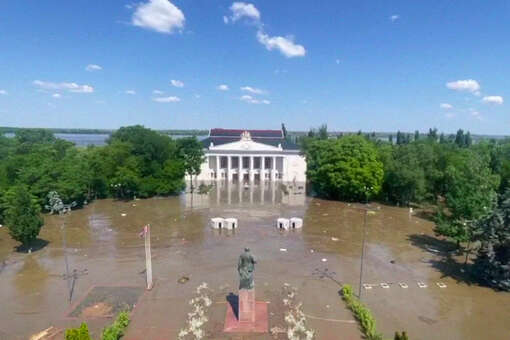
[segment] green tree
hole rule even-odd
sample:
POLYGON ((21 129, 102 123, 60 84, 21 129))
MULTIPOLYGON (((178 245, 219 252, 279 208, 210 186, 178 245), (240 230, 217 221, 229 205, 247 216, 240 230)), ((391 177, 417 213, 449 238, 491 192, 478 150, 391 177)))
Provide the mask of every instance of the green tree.
POLYGON ((65 340, 92 340, 89 334, 89 331, 86 323, 82 323, 80 327, 76 328, 66 329, 65 334, 65 340))
POLYGON ((395 146, 390 157, 383 160, 384 166, 384 177, 383 190, 386 199, 394 203, 403 204, 408 204, 411 202, 420 202, 424 200, 426 195, 426 179, 425 174, 419 159, 420 155, 416 152, 417 148, 412 144, 395 146))
POLYGON ((451 154, 444 175, 445 188, 444 203, 439 206, 437 224, 435 231, 439 234, 450 238, 456 241, 459 246, 461 242, 471 242, 473 235, 473 225, 480 218, 491 212, 496 201, 496 190, 499 184, 499 176, 493 174, 488 165, 488 161, 476 153, 471 150, 465 149, 451 154))
POLYGON ((418 141, 420 138, 420 134, 418 130, 415 130, 414 137, 414 141, 418 141))
POLYGON ((18 185, 10 188, 5 194, 3 204, 4 206, 5 222, 9 230, 11 237, 25 246, 29 246, 37 237, 43 224, 43 220, 40 214, 40 207, 35 199, 30 193, 27 187, 23 185, 18 185))
POLYGON ((312 184, 315 191, 319 194, 334 199, 357 200, 362 200, 369 199, 380 191, 383 177, 383 165, 378 159, 377 151, 374 145, 361 136, 347 136, 340 139, 332 140, 320 140, 312 142, 307 151, 308 169, 308 176, 312 184))
POLYGON ((186 172, 190 178, 191 182, 191 190, 193 191, 194 188, 193 183, 193 177, 199 175, 201 171, 201 166, 205 159, 204 152, 204 148, 201 142, 199 142, 194 136, 189 138, 182 138, 177 141, 177 148, 179 152, 179 155, 183 161, 184 168, 186 172))
POLYGON ((507 191, 502 197, 498 206, 490 215, 478 221, 477 226, 476 240, 480 241, 480 246, 473 267, 473 272, 479 279, 496 288, 510 291, 510 191, 507 191))

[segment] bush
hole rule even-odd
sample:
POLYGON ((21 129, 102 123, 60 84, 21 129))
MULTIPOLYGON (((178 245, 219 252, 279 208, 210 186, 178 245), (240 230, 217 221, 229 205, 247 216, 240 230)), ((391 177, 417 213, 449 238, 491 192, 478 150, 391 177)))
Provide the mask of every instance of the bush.
POLYGON ((382 340, 382 334, 377 332, 376 327, 376 322, 370 310, 365 306, 354 296, 352 288, 350 285, 344 285, 341 290, 342 296, 348 307, 352 311, 356 318, 360 323, 362 330, 368 340, 382 340))
POLYGON ((395 335, 394 340, 409 340, 409 339, 406 332, 404 330, 401 334, 398 332, 395 333, 395 335))
POLYGON ((124 334, 124 332, 130 321, 128 312, 122 312, 118 314, 117 318, 114 323, 110 326, 104 329, 102 335, 101 340, 117 340, 121 338, 124 334))
POLYGON ((91 340, 91 337, 90 337, 88 328, 86 323, 82 323, 80 327, 79 328, 75 328, 67 329, 65 332, 65 340, 91 340))

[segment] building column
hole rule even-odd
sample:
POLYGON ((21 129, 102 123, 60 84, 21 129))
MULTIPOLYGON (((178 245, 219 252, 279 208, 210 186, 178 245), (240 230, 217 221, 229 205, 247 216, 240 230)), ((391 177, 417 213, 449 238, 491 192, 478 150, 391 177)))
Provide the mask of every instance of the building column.
POLYGON ((250 156, 250 160, 249 173, 249 180, 251 184, 254 180, 254 156, 250 156))
POLYGON ((216 159, 216 181, 219 181, 221 179, 220 174, 220 158, 217 154, 216 159))
POLYGON ((271 177, 271 181, 276 181, 276 156, 273 156, 272 158, 272 162, 271 177))
POLYGON ((227 181, 229 181, 229 183, 232 179, 232 174, 231 159, 231 155, 227 156, 227 181))
POLYGON ((265 180, 265 156, 262 156, 261 158, 261 162, 260 179, 260 180, 262 184, 265 180))
POLYGON ((239 159, 238 164, 238 182, 241 183, 242 183, 243 179, 242 162, 243 160, 242 156, 238 156, 239 159))

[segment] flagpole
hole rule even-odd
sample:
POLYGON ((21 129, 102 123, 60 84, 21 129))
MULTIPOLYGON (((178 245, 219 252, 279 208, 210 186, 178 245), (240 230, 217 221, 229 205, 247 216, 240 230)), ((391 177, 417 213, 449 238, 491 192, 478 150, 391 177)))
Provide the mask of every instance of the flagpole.
POLYGON ((150 226, 149 224, 144 228, 146 228, 145 237, 145 244, 146 264, 146 268, 147 290, 151 290, 153 285, 152 276, 152 267, 151 256, 150 235, 150 226))

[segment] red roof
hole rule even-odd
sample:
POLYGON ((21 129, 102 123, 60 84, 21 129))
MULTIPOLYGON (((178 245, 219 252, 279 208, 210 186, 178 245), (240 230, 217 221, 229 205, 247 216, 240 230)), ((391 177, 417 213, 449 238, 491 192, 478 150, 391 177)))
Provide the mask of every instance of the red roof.
POLYGON ((233 129, 229 129, 215 128, 210 130, 210 137, 240 137, 244 131, 248 131, 252 137, 257 138, 283 138, 283 132, 280 130, 255 130, 233 129))

